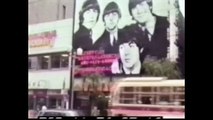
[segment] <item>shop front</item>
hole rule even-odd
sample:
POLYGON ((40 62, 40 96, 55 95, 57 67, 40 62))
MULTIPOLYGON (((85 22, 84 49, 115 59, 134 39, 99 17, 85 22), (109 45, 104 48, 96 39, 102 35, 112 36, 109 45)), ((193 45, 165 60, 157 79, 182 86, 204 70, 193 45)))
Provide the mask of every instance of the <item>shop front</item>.
POLYGON ((66 108, 66 104, 68 97, 68 95, 66 94, 61 94, 61 90, 55 90, 41 89, 37 90, 39 89, 30 90, 32 91, 32 94, 28 95, 28 109, 32 109, 36 110, 41 109, 41 108, 43 105, 48 106, 46 107, 50 109, 59 108, 66 108))
MULTIPOLYGON (((91 96, 93 93, 94 92, 91 81, 90 80, 86 80, 82 78, 82 79, 75 80, 74 85, 74 104, 73 108, 76 109, 86 110, 84 111, 89 113, 87 114, 89 114, 92 105, 91 104, 91 96)), ((108 96, 110 92, 110 89, 112 85, 111 81, 108 79, 104 79, 100 80, 100 85, 99 83, 98 89, 96 93, 102 93, 106 96, 108 96)))
POLYGON ((29 78, 28 95, 28 109, 32 109, 37 110, 41 109, 41 107, 45 105, 48 109, 63 108, 68 108, 68 99, 69 79, 69 72, 67 71, 51 71, 47 72, 33 72, 29 74, 29 78))

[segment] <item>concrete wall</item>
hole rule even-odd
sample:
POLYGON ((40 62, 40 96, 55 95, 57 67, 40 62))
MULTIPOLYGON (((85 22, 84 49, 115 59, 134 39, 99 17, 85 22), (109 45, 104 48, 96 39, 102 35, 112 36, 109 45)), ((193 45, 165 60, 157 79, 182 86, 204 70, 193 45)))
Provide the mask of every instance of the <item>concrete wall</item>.
POLYGON ((74 0, 28 0, 29 9, 28 14, 28 18, 29 24, 34 24, 46 22, 54 21, 63 19, 72 18, 73 14, 74 2, 74 0), (66 9, 65 12, 65 17, 63 16, 64 12, 63 7, 64 5, 66 9))

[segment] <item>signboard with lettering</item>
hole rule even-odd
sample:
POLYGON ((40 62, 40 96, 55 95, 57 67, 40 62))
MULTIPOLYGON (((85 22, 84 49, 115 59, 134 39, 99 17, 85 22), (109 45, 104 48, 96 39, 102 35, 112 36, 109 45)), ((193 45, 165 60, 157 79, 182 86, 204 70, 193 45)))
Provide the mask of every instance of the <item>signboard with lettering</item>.
POLYGON ((28 50, 29 50, 28 54, 31 55, 43 54, 48 53, 57 52, 70 51, 71 47, 72 37, 72 31, 73 27, 72 18, 68 18, 70 19, 65 19, 61 20, 48 22, 36 24, 29 25, 28 38, 28 50))
POLYGON ((77 56, 76 62, 78 66, 79 64, 79 68, 75 70, 75 75, 78 76, 88 75, 94 73, 98 73, 102 74, 103 73, 108 75, 111 74, 111 65, 113 61, 117 58, 118 58, 118 55, 116 54, 105 54, 104 51, 85 51, 84 54, 78 57, 77 56))
POLYGON ((41 32, 43 33, 29 35, 29 42, 28 40, 29 44, 29 48, 52 48, 55 42, 56 38, 57 34, 56 36, 56 31, 54 30, 55 31, 41 32))
POLYGON ((41 88, 46 89, 48 88, 48 84, 46 80, 40 80, 36 81, 29 81, 28 84, 28 88, 35 89, 43 89, 41 88))

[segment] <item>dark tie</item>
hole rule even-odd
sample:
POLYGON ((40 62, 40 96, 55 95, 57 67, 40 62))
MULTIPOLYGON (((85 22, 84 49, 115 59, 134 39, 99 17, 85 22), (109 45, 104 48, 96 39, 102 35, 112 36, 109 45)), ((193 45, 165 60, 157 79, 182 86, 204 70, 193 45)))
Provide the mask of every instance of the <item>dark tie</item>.
POLYGON ((116 42, 116 40, 114 36, 113 37, 113 42, 112 46, 115 46, 116 42))
POLYGON ((147 29, 144 30, 144 35, 146 40, 149 40, 149 35, 148 37, 149 33, 147 29))

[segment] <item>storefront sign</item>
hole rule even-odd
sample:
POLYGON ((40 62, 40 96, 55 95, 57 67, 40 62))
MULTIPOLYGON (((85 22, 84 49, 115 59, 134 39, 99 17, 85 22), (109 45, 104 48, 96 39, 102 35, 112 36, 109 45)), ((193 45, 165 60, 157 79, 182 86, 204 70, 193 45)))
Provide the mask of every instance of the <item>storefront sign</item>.
POLYGON ((56 31, 54 30, 55 31, 44 32, 37 34, 35 34, 29 35, 29 47, 32 48, 52 48, 55 42, 56 38, 56 31))
POLYGON ((28 86, 28 88, 35 89, 47 88, 47 81, 45 80, 40 80, 36 81, 29 81, 28 86))

